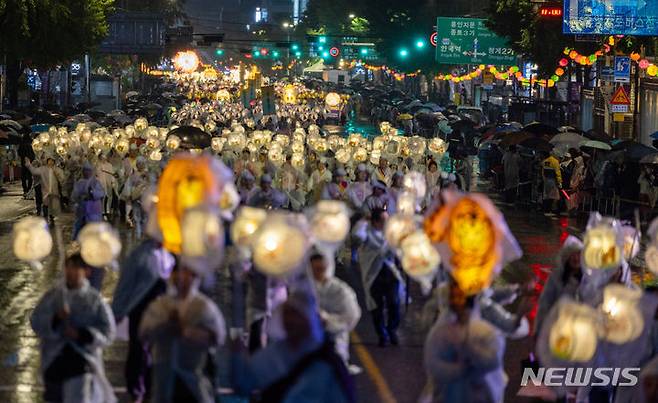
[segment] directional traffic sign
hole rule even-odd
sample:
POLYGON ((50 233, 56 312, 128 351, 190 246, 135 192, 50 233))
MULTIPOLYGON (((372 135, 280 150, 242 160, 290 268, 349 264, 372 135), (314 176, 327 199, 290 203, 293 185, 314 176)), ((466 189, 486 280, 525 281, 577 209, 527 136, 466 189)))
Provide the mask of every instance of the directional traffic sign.
POLYGON ((615 56, 614 77, 614 82, 630 83, 631 58, 627 56, 615 56))
POLYGON ((484 19, 452 17, 437 17, 437 35, 436 62, 443 64, 481 64, 510 65, 516 63, 516 55, 509 45, 506 39, 499 37, 487 29, 484 19))
POLYGON ((611 102, 609 102, 613 105, 630 105, 630 99, 624 87, 625 86, 619 86, 612 97, 611 102))

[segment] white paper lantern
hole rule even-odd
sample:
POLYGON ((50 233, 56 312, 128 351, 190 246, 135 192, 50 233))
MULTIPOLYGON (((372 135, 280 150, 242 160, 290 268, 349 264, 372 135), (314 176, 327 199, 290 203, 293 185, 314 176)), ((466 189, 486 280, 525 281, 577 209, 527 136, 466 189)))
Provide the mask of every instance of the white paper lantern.
POLYGON ((398 195, 397 204, 397 210, 400 214, 411 215, 415 214, 419 206, 418 207, 417 199, 414 193, 407 191, 403 191, 398 195))
POLYGON ((623 252, 622 247, 618 242, 617 234, 613 227, 605 224, 601 224, 593 227, 588 230, 585 236, 583 254, 585 266, 592 269, 606 269, 617 268, 621 264, 622 254, 623 252))
POLYGON ((225 142, 226 144, 227 138, 223 137, 213 137, 211 140, 211 146, 212 150, 218 153, 222 152, 225 142))
POLYGON ((403 179, 403 187, 407 190, 413 193, 418 199, 422 199, 425 197, 427 189, 426 181, 424 175, 418 172, 413 171, 406 173, 403 179))
POLYGON ((299 268, 305 257, 309 246, 308 237, 306 233, 301 227, 295 217, 289 214, 277 213, 271 213, 252 238, 251 246, 253 255, 253 261, 257 269, 267 275, 278 277, 286 276, 299 268))
POLYGON ((170 151, 177 150, 180 146, 181 142, 180 138, 176 135, 169 135, 166 141, 166 145, 167 149, 172 150, 170 151))
POLYGON ((222 194, 220 198, 220 208, 223 213, 229 214, 229 217, 232 217, 232 213, 239 206, 240 202, 240 196, 233 182, 225 183, 222 194))
POLYGON ((140 117, 135 120, 134 124, 134 128, 136 132, 140 133, 146 130, 148 126, 148 121, 145 117, 140 117))
POLYGON ((392 248, 399 248, 403 239, 416 231, 418 227, 416 219, 413 215, 401 214, 395 214, 388 219, 385 225, 384 232, 385 239, 392 248))
POLYGON ((328 108, 332 109, 336 109, 340 104, 341 102, 341 98, 339 94, 334 92, 331 92, 326 95, 325 100, 325 104, 328 108))
POLYGON ((237 152, 241 152, 245 148, 246 144, 246 139, 243 133, 235 131, 230 134, 228 138, 227 143, 230 149, 237 152))
POLYGON ((349 135, 347 142, 350 147, 357 147, 360 145, 362 138, 363 137, 359 134, 357 133, 353 133, 349 135))
POLYGON ((114 147, 117 152, 121 155, 125 155, 128 151, 130 147, 130 142, 126 139, 124 138, 117 141, 114 147))
POLYGON ((44 218, 35 216, 29 216, 21 219, 13 225, 13 251, 15 256, 20 260, 31 263, 34 267, 40 267, 37 262, 43 259, 50 254, 53 244, 53 240, 48 228, 47 222, 44 218))
POLYGON ((267 213, 266 210, 246 206, 242 206, 238 211, 236 218, 231 227, 231 238, 234 243, 239 246, 246 247, 251 244, 251 238, 267 217, 267 213))
POLYGON ((359 162, 364 162, 368 159, 368 154, 366 149, 360 147, 355 150, 353 157, 354 161, 359 162))
POLYGON ((573 302, 562 301, 558 307, 558 316, 555 322, 550 329, 548 341, 550 353, 559 359, 572 362, 588 362, 594 355, 597 348, 598 336, 596 322, 597 315, 591 307, 573 302))
POLYGON ((186 266, 200 273, 208 272, 221 266, 224 242, 224 231, 218 211, 213 208, 201 208, 188 209, 184 214, 181 224, 181 234, 182 238, 181 249, 181 258, 186 266))
POLYGON ((437 270, 440 263, 440 258, 439 254, 433 246, 425 232, 421 230, 417 230, 404 238, 400 244, 402 268, 413 278, 420 278, 425 277, 433 273, 437 270))
POLYGON ((149 155, 149 159, 152 161, 161 161, 162 159, 162 154, 160 150, 152 150, 149 155))
POLYGON ((630 288, 620 284, 610 284, 604 290, 604 299, 601 308, 605 315, 605 339, 616 344, 623 344, 636 339, 642 332, 644 325, 644 321, 638 303, 642 295, 642 290, 630 288))
POLYGON ((310 224, 311 230, 316 240, 327 244, 336 245, 342 242, 350 231, 350 219, 348 210, 345 204, 341 201, 327 200, 321 200, 315 206, 311 215, 310 224))
POLYGON ((351 159, 351 152, 349 148, 341 148, 336 152, 335 157, 338 162, 342 164, 347 164, 351 159))
POLYGON ((88 264, 95 267, 104 267, 113 263, 119 256, 121 249, 121 242, 115 229, 109 224, 105 222, 96 222, 85 225, 79 234, 78 239, 80 246, 80 252, 83 259, 88 264))

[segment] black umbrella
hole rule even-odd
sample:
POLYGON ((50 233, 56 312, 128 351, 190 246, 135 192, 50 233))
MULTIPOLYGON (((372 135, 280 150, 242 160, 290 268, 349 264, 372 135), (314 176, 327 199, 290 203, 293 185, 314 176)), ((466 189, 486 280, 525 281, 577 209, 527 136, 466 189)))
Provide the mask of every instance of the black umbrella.
POLYGON ((174 135, 178 136, 181 141, 180 148, 184 149, 205 148, 210 147, 211 143, 211 135, 196 127, 192 126, 182 126, 173 130, 168 133, 168 137, 174 135))
POLYGON ((534 134, 547 135, 554 135, 559 132, 557 128, 552 126, 537 122, 534 122, 527 125, 523 128, 523 131, 534 134))
POLYGON ((658 153, 658 150, 652 147, 630 140, 626 140, 618 143, 612 146, 612 151, 621 151, 623 150, 625 158, 631 161, 640 161, 644 157, 651 154, 658 153))
POLYGON ((541 137, 534 137, 534 136, 519 142, 520 146, 533 150, 538 151, 543 151, 547 152, 552 151, 553 145, 541 137))

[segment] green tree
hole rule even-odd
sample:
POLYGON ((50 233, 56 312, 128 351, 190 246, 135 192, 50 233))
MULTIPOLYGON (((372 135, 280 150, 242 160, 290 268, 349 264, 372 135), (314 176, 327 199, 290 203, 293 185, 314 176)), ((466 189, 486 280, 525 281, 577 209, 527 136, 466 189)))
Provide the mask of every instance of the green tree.
POLYGON ((17 102, 17 81, 21 71, 27 65, 36 67, 47 68, 68 62, 93 49, 108 33, 107 16, 112 9, 113 0, 0 0, 0 54, 5 57, 7 68, 7 83, 10 105, 15 106, 17 102))

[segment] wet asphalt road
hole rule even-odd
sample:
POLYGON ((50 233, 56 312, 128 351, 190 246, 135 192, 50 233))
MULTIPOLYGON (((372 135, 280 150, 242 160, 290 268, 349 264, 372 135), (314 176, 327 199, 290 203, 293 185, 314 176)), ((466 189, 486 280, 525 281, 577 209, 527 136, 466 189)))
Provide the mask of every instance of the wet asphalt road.
MULTIPOLYGON (((9 194, 0 195, 0 291, 0 402, 42 402, 38 374, 38 342, 29 325, 30 313, 40 297, 60 275, 56 272, 54 256, 47 259, 44 270, 36 271, 15 259, 11 251, 11 226, 16 219, 33 211, 33 202, 22 200, 15 185, 9 194)), ((396 401, 402 403, 416 402, 425 383, 422 361, 422 347, 426 331, 420 324, 421 308, 426 299, 421 295, 419 287, 411 283, 411 304, 404 309, 400 332, 401 346, 395 347, 379 348, 370 317, 365 311, 353 337, 352 362, 366 369, 356 378, 360 402, 396 401)), ((543 277, 543 271, 551 268, 560 244, 569 233, 578 233, 583 224, 567 218, 550 219, 526 206, 514 207, 499 205, 504 212, 512 231, 523 247, 524 257, 504 270, 499 282, 522 282, 543 277)), ((508 341, 505 362, 509 379, 506 402, 522 402, 526 401, 515 396, 520 380, 520 360, 528 356, 531 341, 527 338, 519 341, 508 341)), ((123 363, 126 352, 126 342, 116 341, 105 353, 106 371, 121 401, 128 401, 123 382, 123 363)), ((221 275, 216 285, 217 302, 225 315, 230 314, 228 280, 221 275)), ((362 302, 363 296, 356 268, 348 269, 340 266, 336 273, 355 287, 362 302)), ((63 229, 65 241, 69 241, 72 225, 72 214, 64 214, 58 219, 63 229)), ((103 289, 105 297, 110 296, 116 282, 116 273, 107 273, 103 289)), ((124 252, 135 244, 134 236, 126 227, 119 227, 124 241, 124 252)), ((221 401, 236 401, 225 396, 221 401)))

